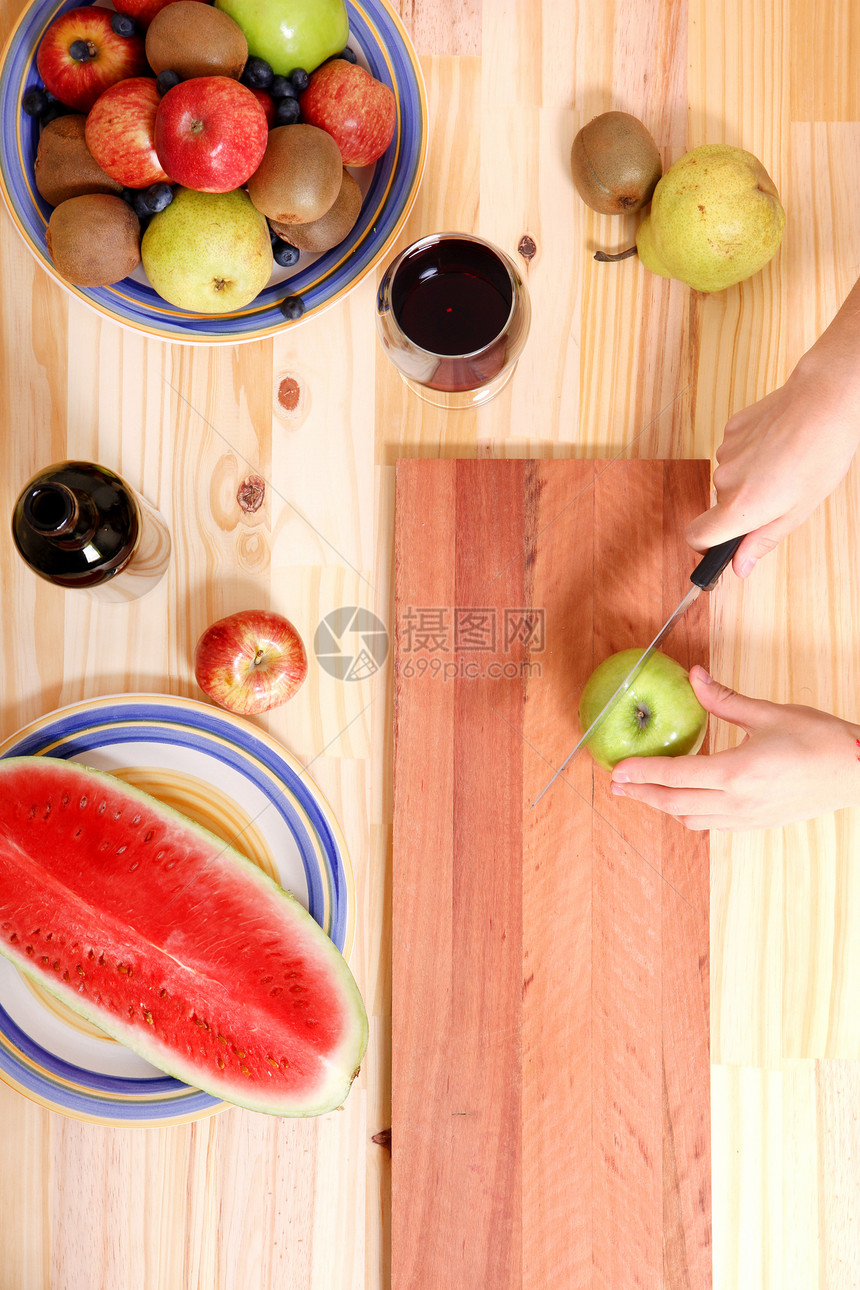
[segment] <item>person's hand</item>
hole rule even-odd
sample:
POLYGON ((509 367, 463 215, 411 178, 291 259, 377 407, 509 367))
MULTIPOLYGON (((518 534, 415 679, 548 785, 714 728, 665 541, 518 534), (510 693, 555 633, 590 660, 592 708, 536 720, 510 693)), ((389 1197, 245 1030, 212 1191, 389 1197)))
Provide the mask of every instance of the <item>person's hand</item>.
POLYGON ((693 667, 689 677, 699 700, 709 713, 743 728, 746 736, 739 746, 711 755, 629 758, 619 762, 612 773, 611 791, 617 795, 629 797, 676 817, 689 829, 741 830, 774 827, 860 803, 860 727, 810 707, 778 704, 743 696, 711 679, 702 667, 693 667))
POLYGON ((726 427, 723 442, 716 453, 718 465, 713 475, 716 504, 693 521, 686 531, 687 542, 701 552, 727 539, 746 534, 733 559, 733 570, 742 578, 749 574, 757 561, 802 523, 845 476, 860 440, 860 385, 855 373, 846 378, 839 362, 824 368, 812 351, 797 367, 786 384, 730 419, 726 427))

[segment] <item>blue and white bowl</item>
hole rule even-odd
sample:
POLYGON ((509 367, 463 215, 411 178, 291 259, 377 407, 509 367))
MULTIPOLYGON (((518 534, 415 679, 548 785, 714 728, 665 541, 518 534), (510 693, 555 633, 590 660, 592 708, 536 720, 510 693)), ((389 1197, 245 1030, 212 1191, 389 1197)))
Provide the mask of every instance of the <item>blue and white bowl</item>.
POLYGON ((69 284, 56 273, 47 250, 45 234, 51 210, 36 190, 33 167, 39 139, 39 123, 22 112, 21 99, 29 87, 41 84, 35 65, 36 51, 47 27, 60 13, 78 6, 81 0, 34 0, 22 13, 4 48, 0 70, 0 191, 20 233, 42 267, 66 289, 105 316, 148 336, 188 343, 237 343, 261 338, 298 324, 285 319, 278 306, 285 297, 299 295, 305 306, 302 322, 339 300, 379 262, 393 244, 415 200, 424 169, 428 139, 426 95, 420 65, 405 30, 386 0, 347 0, 351 47, 362 65, 393 90, 398 107, 395 137, 383 157, 372 167, 352 171, 365 195, 359 220, 347 238, 331 251, 315 256, 303 254, 295 267, 284 269, 276 267, 268 286, 244 309, 225 315, 200 314, 175 308, 155 293, 141 268, 114 286, 86 289, 69 284))

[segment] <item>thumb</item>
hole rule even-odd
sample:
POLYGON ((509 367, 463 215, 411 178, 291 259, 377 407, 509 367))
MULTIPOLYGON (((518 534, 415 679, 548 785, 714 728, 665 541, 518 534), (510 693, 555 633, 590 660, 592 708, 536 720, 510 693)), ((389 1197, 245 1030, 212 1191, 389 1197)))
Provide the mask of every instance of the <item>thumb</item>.
MULTIPOLYGON (((744 529, 744 517, 739 517, 718 503, 690 523, 686 531, 686 540, 695 550, 705 551, 718 544, 737 536, 744 529)), ((759 559, 774 549, 778 543, 793 527, 786 517, 764 525, 746 534, 733 557, 732 564, 734 572, 741 578, 749 575, 759 559)))
POLYGON ((759 700, 739 694, 721 683, 714 681, 701 666, 695 665, 690 671, 690 682, 699 701, 708 713, 742 728, 747 732, 751 731, 754 727, 762 725, 771 706, 767 701, 759 700))

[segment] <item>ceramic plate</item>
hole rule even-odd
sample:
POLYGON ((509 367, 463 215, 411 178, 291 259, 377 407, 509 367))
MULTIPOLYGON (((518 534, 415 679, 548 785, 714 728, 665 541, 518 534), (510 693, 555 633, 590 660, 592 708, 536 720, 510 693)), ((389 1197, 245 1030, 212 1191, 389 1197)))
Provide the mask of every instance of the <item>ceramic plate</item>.
MULTIPOLYGON (((42 755, 71 759, 114 774, 196 820, 255 861, 310 911, 347 958, 352 947, 354 908, 352 872, 341 831, 322 795, 299 763, 265 733, 226 712, 193 700, 144 695, 102 698, 66 707, 39 719, 0 744, 0 757, 42 755)), ((0 1078, 41 1104, 71 1116, 108 1124, 160 1125, 191 1120, 224 1108, 224 1103, 163 1074, 136 1054, 83 1021, 0 957, 0 1078)))
POLYGON ((164 339, 195 343, 232 343, 257 339, 297 324, 286 321, 277 306, 288 295, 300 295, 306 307, 302 322, 338 300, 377 264, 395 240, 415 200, 425 164, 427 144, 427 105, 420 65, 401 22, 385 0, 347 0, 351 45, 360 63, 394 90, 397 102, 397 127, 393 143, 374 166, 352 171, 365 193, 360 218, 347 240, 319 257, 303 254, 293 269, 277 269, 268 286, 247 308, 230 315, 205 315, 182 311, 162 300, 151 288, 141 268, 115 286, 89 289, 71 286, 56 274, 46 248, 45 232, 51 209, 40 197, 33 180, 33 165, 38 144, 39 125, 21 110, 21 98, 30 86, 41 83, 35 68, 35 52, 47 27, 60 12, 79 6, 81 0, 34 0, 22 13, 7 42, 0 67, 0 189, 20 233, 42 267, 64 287, 104 315, 139 332, 164 339))

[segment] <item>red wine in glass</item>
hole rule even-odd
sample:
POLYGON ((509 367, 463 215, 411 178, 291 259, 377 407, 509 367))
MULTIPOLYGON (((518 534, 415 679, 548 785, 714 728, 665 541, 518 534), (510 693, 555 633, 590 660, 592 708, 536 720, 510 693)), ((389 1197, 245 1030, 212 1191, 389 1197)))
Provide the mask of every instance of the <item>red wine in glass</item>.
POLYGON ((524 284, 509 258, 488 243, 471 235, 450 233, 428 236, 407 249, 390 265, 380 285, 377 307, 377 323, 384 348, 409 385, 426 400, 450 407, 474 406, 492 397, 511 375, 529 329, 529 306, 524 284))

